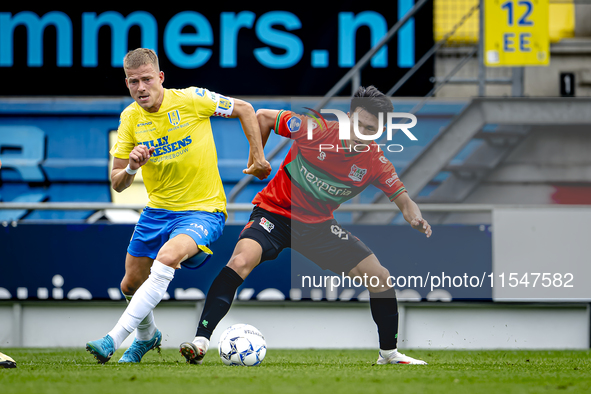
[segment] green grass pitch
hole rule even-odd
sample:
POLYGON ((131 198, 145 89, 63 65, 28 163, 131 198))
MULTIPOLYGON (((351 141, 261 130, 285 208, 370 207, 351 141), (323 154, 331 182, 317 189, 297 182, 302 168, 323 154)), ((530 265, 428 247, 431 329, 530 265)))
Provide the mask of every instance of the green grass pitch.
POLYGON ((270 349, 262 365, 256 368, 223 366, 214 348, 209 352, 201 366, 188 365, 175 349, 164 349, 160 354, 154 350, 147 354, 140 365, 120 365, 116 363, 123 351, 118 351, 109 363, 100 366, 84 349, 5 349, 1 351, 15 359, 18 368, 0 370, 0 393, 112 394, 119 393, 159 394, 190 393, 277 393, 281 394, 294 393, 424 393, 574 393, 591 392, 591 351, 475 351, 409 350, 404 353, 429 362, 428 366, 394 365, 375 365, 378 353, 374 350, 288 350, 270 349))

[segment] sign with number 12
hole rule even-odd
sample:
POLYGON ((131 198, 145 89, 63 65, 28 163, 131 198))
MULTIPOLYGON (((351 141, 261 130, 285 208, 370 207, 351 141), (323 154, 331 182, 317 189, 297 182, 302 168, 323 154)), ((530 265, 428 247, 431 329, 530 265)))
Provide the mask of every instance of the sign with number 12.
POLYGON ((485 52, 484 61, 487 66, 524 66, 549 65, 549 0, 485 0, 485 37, 484 48, 485 52))

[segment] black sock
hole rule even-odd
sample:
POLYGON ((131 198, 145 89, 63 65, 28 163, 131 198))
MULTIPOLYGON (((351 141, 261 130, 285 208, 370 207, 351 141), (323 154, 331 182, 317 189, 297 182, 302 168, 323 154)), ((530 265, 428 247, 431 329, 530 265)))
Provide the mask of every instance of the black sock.
POLYGON ((370 293, 370 307, 373 319, 377 326, 379 338, 380 349, 384 350, 388 350, 397 348, 398 329, 398 307, 395 290, 392 288, 384 292, 378 293, 370 293))
POLYGON ((207 294, 205 303, 196 334, 196 336, 202 336, 210 339, 212 333, 222 318, 226 315, 230 308, 234 298, 235 293, 238 287, 243 283, 243 279, 232 269, 226 266, 220 272, 213 282, 207 294))

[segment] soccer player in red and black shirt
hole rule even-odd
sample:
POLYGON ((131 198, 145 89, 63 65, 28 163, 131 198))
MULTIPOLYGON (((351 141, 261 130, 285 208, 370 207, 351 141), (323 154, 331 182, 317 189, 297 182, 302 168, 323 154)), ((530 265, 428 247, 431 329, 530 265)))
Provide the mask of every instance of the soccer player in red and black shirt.
POLYGON ((209 339, 217 324, 227 313, 232 303, 236 290, 255 267, 262 262, 275 259, 284 248, 296 250, 322 268, 353 277, 375 277, 380 280, 375 287, 367 284, 370 295, 370 309, 378 330, 380 347, 378 364, 426 364, 421 360, 411 358, 397 351, 398 307, 394 288, 388 282, 389 272, 363 242, 341 227, 332 214, 341 204, 357 195, 371 184, 379 188, 397 205, 407 222, 415 229, 430 237, 432 230, 415 203, 410 198, 394 167, 375 142, 361 140, 353 131, 353 121, 357 118, 358 131, 364 135, 375 135, 379 127, 379 113, 386 119, 387 112, 393 112, 392 102, 374 86, 359 88, 352 98, 349 115, 350 140, 339 140, 339 122, 303 116, 286 111, 260 109, 257 113, 264 145, 273 129, 277 134, 295 141, 276 175, 253 200, 254 208, 249 222, 243 230, 230 260, 213 282, 207 296, 194 342, 181 343, 180 351, 189 363, 200 363, 209 345, 209 339), (313 130, 313 138, 308 139, 308 126, 313 130))

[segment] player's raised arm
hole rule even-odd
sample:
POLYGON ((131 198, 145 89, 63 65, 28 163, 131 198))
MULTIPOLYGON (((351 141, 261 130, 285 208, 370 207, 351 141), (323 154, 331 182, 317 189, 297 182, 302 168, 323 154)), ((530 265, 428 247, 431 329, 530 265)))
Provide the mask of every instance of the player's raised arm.
POLYGON ((248 165, 247 169, 243 170, 243 173, 253 175, 261 180, 267 178, 271 172, 271 167, 264 155, 263 144, 261 138, 261 134, 257 117, 251 104, 242 100, 234 99, 234 107, 231 118, 238 118, 240 121, 245 134, 249 142, 250 148, 248 165))
POLYGON ((260 129, 263 147, 265 146, 271 132, 275 126, 277 116, 280 112, 279 110, 263 109, 259 109, 256 113, 260 129))
POLYGON ((422 233, 426 234, 427 238, 431 237, 432 231, 430 224, 423 218, 419 208, 415 202, 408 196, 408 193, 403 193, 394 200, 403 215, 404 219, 415 229, 422 233))

